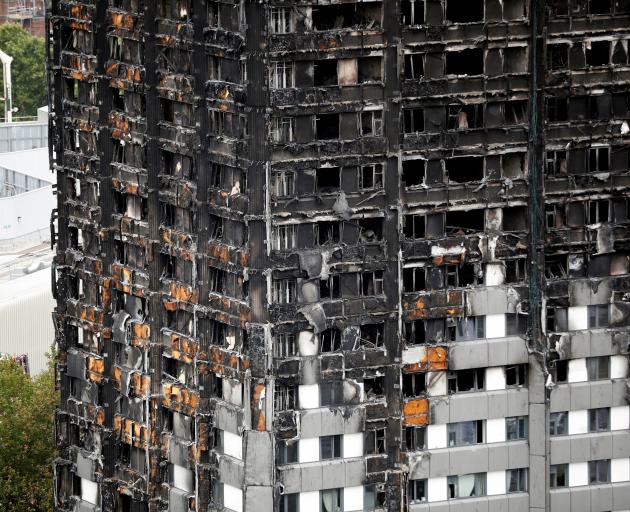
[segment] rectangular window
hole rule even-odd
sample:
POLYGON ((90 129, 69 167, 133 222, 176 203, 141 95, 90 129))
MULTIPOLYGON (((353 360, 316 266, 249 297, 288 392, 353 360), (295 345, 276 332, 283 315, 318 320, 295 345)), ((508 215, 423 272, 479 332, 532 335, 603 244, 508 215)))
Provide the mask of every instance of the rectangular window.
POLYGON ((270 89, 281 89, 294 87, 294 65, 293 61, 272 61, 270 67, 270 89))
POLYGON ((331 435, 329 436, 322 436, 319 438, 320 442, 320 460, 334 459, 343 457, 342 452, 342 443, 343 435, 331 435))
POLYGON ((506 387, 527 387, 527 364, 521 364, 519 365, 505 366, 505 371, 506 387))
POLYGON ((456 130, 480 128, 483 128, 483 104, 470 104, 468 105, 451 105, 447 107, 447 130, 456 130))
POLYGON ((421 450, 425 449, 426 437, 426 427, 422 426, 409 426, 404 429, 406 448, 407 451, 414 451, 421 450))
POLYGON ((517 469, 506 470, 506 489, 508 493, 527 492, 528 488, 528 468, 519 468, 517 469))
POLYGON ((273 280, 273 302, 277 304, 287 304, 295 302, 297 298, 297 284, 295 280, 289 279, 273 280))
POLYGON ((426 373, 422 372, 417 373, 402 373, 402 381, 403 397, 407 398, 420 396, 426 392, 426 373))
POLYGON ((559 464, 555 465, 550 465, 550 488, 560 488, 568 486, 568 464, 559 464))
POLYGON ((290 386, 276 385, 274 392, 274 408, 276 412, 279 412, 289 410, 293 410, 296 408, 297 398, 297 392, 295 387, 290 386))
POLYGON ((359 172, 359 188, 363 190, 379 189, 383 188, 383 164, 370 164, 361 166, 359 172))
POLYGON ((425 237, 425 215, 419 215, 411 214, 404 216, 403 235, 404 233, 405 238, 412 239, 421 239, 425 237))
POLYGON ((404 70, 406 79, 418 79, 423 77, 424 73, 424 54, 418 53, 406 53, 404 56, 404 70))
POLYGON ((425 329, 425 325, 423 320, 417 320, 410 322, 404 322, 404 331, 405 341, 409 344, 413 345, 418 344, 425 343, 426 338, 425 329))
POLYGON ((484 443, 484 435, 483 420, 475 420, 473 421, 468 421, 452 423, 449 423, 447 427, 448 433, 448 446, 450 447, 470 445, 484 443))
POLYGON ((289 494, 284 494, 280 496, 279 508, 279 512, 299 512, 299 493, 291 493, 289 494))
POLYGON ((602 380, 610 378, 610 358, 607 356, 601 356, 597 357, 592 357, 586 358, 586 362, 587 370, 588 380, 602 380))
POLYGON ((547 61, 548 69, 553 70, 558 70, 567 69, 569 65, 569 45, 565 43, 559 44, 549 44, 547 47, 547 61))
POLYGON ((484 390, 485 368, 479 368, 477 369, 468 369, 464 370, 450 371, 447 376, 449 393, 484 390))
POLYGON ((360 274, 361 280, 361 286, 362 296, 369 296, 382 295, 384 292, 383 283, 384 285, 383 272, 384 271, 378 270, 376 271, 364 272, 360 274))
POLYGON ((589 432, 601 432, 610 430, 610 408, 599 408, 589 409, 589 432))
POLYGON ((424 24, 425 18, 425 0, 401 0, 401 24, 407 26, 419 25, 424 24))
POLYGON ((470 316, 457 319, 456 336, 456 341, 467 341, 485 338, 485 316, 470 316))
POLYGON ((281 358, 294 356, 297 352, 296 347, 296 338, 295 334, 291 333, 282 333, 275 336, 275 341, 274 348, 275 356, 281 358))
POLYGON ((600 305, 591 305, 587 306, 588 316, 588 328, 604 328, 609 326, 609 310, 610 308, 608 304, 602 304, 600 305))
POLYGON ((409 267, 403 269, 403 292, 407 293, 412 292, 424 291, 426 286, 425 279, 425 267, 409 267))
POLYGON ((448 499, 452 499, 472 497, 482 496, 486 496, 486 473, 477 473, 473 474, 469 474, 452 476, 448 476, 447 480, 448 490, 448 499))
POLYGON ((292 171, 281 171, 272 173, 271 194, 275 197, 287 197, 295 195, 295 173, 292 171))
POLYGON ((418 480, 410 480, 409 483, 408 497, 410 503, 424 502, 427 501, 427 479, 420 479, 418 480))
POLYGON ((326 279, 320 279, 319 283, 320 291, 320 299, 336 299, 341 298, 340 275, 331 275, 326 279))
POLYGON ((385 441, 386 437, 386 431, 383 427, 382 429, 378 429, 368 430, 366 436, 366 453, 371 455, 372 454, 381 454, 385 453, 386 449, 386 445, 385 441))
POLYGON ((297 244, 296 227, 295 225, 283 225, 279 226, 274 226, 272 230, 272 249, 278 251, 282 251, 296 248, 297 244))
POLYGON ((320 384, 320 406, 332 406, 339 405, 343 404, 343 381, 332 381, 330 382, 325 382, 320 384))
POLYGON ((418 133, 424 131, 424 110, 421 108, 403 108, 404 128, 404 133, 418 133))
POLYGON ((506 417, 506 438, 508 441, 526 439, 528 438, 528 416, 518 416, 516 417, 506 417))
POLYGON ((325 330, 320 333, 320 352, 331 352, 335 351, 340 350, 341 346, 341 330, 334 328, 330 328, 325 330))
POLYGON ((599 484, 610 483, 610 459, 604 459, 602 460, 596 460, 588 462, 589 477, 589 484, 599 484))
POLYGON ((546 176, 567 176, 567 153, 565 149, 560 151, 550 151, 546 152, 545 161, 546 176))
POLYGON ((295 122, 295 117, 274 117, 272 120, 272 126, 271 137, 273 142, 294 142, 295 122))
POLYGON ((372 110, 360 112, 360 132, 361 136, 371 136, 375 137, 382 136, 382 110, 372 110))
POLYGON ((285 34, 293 31, 292 16, 292 8, 288 7, 271 7, 269 29, 272 34, 285 34))
POLYGON ((550 413, 550 436, 559 436, 568 434, 568 413, 569 412, 565 411, 550 413))
POLYGON ((298 451, 299 445, 298 441, 278 441, 277 448, 278 464, 289 464, 298 462, 298 451))
POLYGON ((610 169, 610 149, 607 145, 606 147, 599 147, 589 148, 588 153, 588 172, 608 172, 610 169))
POLYGON ((344 510, 343 505, 343 488, 337 488, 333 489, 326 489, 320 491, 320 512, 341 512, 344 510))

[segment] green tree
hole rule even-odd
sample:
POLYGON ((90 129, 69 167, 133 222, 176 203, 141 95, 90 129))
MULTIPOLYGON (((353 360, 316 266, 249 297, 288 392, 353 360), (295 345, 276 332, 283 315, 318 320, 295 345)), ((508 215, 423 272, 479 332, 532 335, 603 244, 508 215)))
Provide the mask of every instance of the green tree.
MULTIPOLYGON (((43 38, 33 36, 16 24, 2 24, 0 28, 0 49, 13 58, 11 69, 12 73, 13 106, 19 109, 13 117, 36 116, 38 108, 47 104, 47 89, 45 63, 45 42, 43 38)), ((2 111, 5 105, 1 101, 2 111)))
POLYGON ((12 361, 0 360, 0 509, 4 512, 48 512, 53 510, 52 501, 52 463, 55 455, 54 446, 54 412, 58 397, 55 391, 53 367, 50 363, 48 370, 33 378, 25 374, 21 367, 12 361))

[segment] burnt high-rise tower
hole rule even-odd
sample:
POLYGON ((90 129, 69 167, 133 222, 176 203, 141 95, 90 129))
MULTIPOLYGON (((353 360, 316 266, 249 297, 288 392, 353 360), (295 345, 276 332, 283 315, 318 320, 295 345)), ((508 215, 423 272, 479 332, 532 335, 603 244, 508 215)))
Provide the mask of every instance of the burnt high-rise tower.
POLYGON ((627 390, 630 304, 628 196, 630 135, 629 84, 630 0, 386 0, 378 1, 50 0, 47 14, 51 98, 50 155, 59 180, 54 284, 61 401, 56 421, 55 506, 58 512, 171 512, 546 511, 618 512, 630 508, 630 441, 627 390))

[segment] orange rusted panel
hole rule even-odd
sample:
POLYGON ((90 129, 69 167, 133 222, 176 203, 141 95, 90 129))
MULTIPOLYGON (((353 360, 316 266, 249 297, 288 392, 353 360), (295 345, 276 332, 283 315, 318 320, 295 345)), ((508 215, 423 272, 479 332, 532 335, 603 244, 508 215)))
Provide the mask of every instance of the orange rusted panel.
POLYGON ((428 416, 429 404, 427 399, 420 399, 416 400, 412 400, 408 401, 403 404, 403 425, 424 425, 428 424, 428 416))

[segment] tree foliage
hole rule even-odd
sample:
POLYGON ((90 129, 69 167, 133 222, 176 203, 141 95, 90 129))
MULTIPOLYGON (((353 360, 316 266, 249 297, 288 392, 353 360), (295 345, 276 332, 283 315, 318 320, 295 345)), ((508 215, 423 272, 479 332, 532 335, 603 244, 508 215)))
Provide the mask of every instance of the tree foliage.
POLYGON ((52 464, 54 457, 54 411, 58 397, 54 387, 54 371, 51 363, 48 370, 33 378, 26 375, 21 367, 12 361, 0 360, 0 509, 4 512, 52 512, 52 464))
MULTIPOLYGON (((11 69, 12 73, 13 93, 13 106, 19 109, 13 117, 36 116, 38 108, 47 104, 47 89, 45 63, 45 42, 43 38, 33 36, 16 24, 2 24, 0 28, 0 49, 13 58, 11 69)), ((3 110, 5 105, 0 101, 3 110)))

